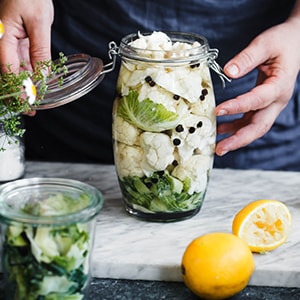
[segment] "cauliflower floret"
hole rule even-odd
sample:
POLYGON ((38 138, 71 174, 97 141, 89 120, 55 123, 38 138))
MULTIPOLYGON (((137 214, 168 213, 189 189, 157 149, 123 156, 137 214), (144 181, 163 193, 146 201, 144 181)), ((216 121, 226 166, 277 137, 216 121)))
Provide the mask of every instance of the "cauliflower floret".
POLYGON ((195 153, 209 154, 209 155, 213 154, 214 147, 215 141, 215 124, 211 120, 204 116, 199 116, 191 114, 186 118, 176 128, 172 130, 171 139, 176 143, 179 156, 181 162, 185 162, 195 153))
POLYGON ((198 144, 196 149, 194 150, 194 154, 212 155, 214 155, 215 151, 215 147, 216 137, 215 135, 211 136, 210 136, 205 139, 201 139, 200 143, 198 144))
POLYGON ((212 167, 213 160, 213 156, 199 155, 194 155, 188 160, 174 168, 171 175, 182 181, 186 182, 190 182, 190 186, 188 192, 191 196, 194 192, 199 193, 205 191, 207 184, 208 180, 209 172, 212 167))
POLYGON ((192 103, 199 101, 199 96, 201 95, 202 87, 201 82, 202 84, 201 70, 200 72, 201 67, 191 68, 188 66, 183 66, 170 69, 164 68, 163 70, 162 68, 158 69, 150 75, 154 81, 154 82, 167 90, 172 93, 180 96, 192 103))
POLYGON ((206 89, 208 90, 208 94, 206 95, 204 100, 193 103, 191 103, 190 108, 190 109, 193 114, 200 115, 207 115, 212 117, 214 116, 215 102, 215 97, 213 91, 210 89, 206 89))
POLYGON ((151 50, 171 50, 172 48, 172 42, 170 38, 164 33, 160 31, 155 31, 150 35, 145 36, 147 35, 138 34, 139 38, 134 41, 130 43, 130 46, 135 48, 151 50))
POLYGON ((176 112, 176 108, 175 107, 177 103, 173 100, 173 95, 169 93, 160 87, 159 86, 155 86, 151 87, 151 86, 147 84, 143 84, 139 92, 139 98, 138 96, 139 101, 143 101, 144 99, 148 98, 154 102, 160 104, 164 105, 165 108, 169 111, 176 112))
POLYGON ((139 90, 139 94, 138 98, 140 102, 147 98, 156 103, 164 105, 165 108, 169 111, 176 112, 180 118, 184 118, 189 115, 189 107, 187 103, 183 100, 183 98, 176 99, 176 95, 173 94, 158 85, 152 86, 148 84, 143 84, 139 90))
MULTIPOLYGON (((145 35, 145 36, 138 32, 138 38, 129 44, 131 46, 138 49, 150 50, 152 52, 142 51, 141 55, 158 59, 167 58, 174 58, 191 55, 192 51, 186 51, 195 49, 196 53, 198 53, 201 46, 200 42, 194 42, 193 44, 181 42, 175 42, 174 44, 168 35, 160 31, 155 31, 150 35, 145 35)), ((140 50, 135 50, 138 52, 140 50)))
POLYGON ((141 163, 143 156, 143 154, 141 148, 136 146, 130 146, 123 143, 118 143, 116 144, 115 145, 115 152, 114 150, 115 156, 116 166, 118 175, 121 179, 127 176, 137 176, 141 177, 144 176, 143 170, 141 168, 141 163))
POLYGON ((141 132, 141 130, 126 121, 121 117, 117 115, 114 119, 112 131, 113 135, 113 137, 116 141, 124 143, 128 145, 138 145, 139 143, 139 136, 141 132))
POLYGON ((135 69, 130 75, 127 80, 123 81, 123 85, 129 87, 134 87, 138 85, 143 82, 144 82, 145 77, 147 76, 144 69, 139 70, 135 69))
POLYGON ((174 147, 168 135, 161 133, 157 133, 145 132, 140 135, 140 144, 143 151, 142 167, 146 175, 150 175, 155 171, 163 170, 167 168, 167 166, 173 162, 174 158, 173 154, 174 150, 174 147))

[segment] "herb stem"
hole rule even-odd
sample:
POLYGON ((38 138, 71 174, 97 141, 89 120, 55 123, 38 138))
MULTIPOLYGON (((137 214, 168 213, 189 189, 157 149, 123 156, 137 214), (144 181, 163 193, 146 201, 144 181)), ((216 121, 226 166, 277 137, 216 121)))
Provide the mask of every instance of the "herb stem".
POLYGON ((0 100, 7 99, 7 98, 16 97, 20 95, 21 93, 20 92, 16 92, 16 93, 1 95, 0 96, 0 100))

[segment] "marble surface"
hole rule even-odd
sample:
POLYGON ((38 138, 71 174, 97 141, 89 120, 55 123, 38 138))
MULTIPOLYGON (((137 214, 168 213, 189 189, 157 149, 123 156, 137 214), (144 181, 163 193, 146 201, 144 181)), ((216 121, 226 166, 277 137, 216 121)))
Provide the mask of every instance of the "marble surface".
POLYGON ((300 173, 292 172, 218 169, 214 169, 205 201, 199 214, 188 220, 171 223, 154 223, 141 221, 130 216, 124 210, 114 166, 107 165, 33 162, 27 162, 25 177, 60 177, 77 179, 95 186, 104 194, 104 205, 97 219, 95 247, 92 261, 94 277, 102 278, 154 280, 165 281, 182 281, 180 271, 181 258, 185 248, 191 240, 202 234, 213 231, 221 231, 230 232, 233 216, 248 202, 259 199, 277 199, 283 201, 290 209, 293 219, 293 227, 287 242, 277 249, 264 255, 255 254, 256 269, 248 285, 265 286, 300 287, 300 257, 299 253, 300 243, 300 173))

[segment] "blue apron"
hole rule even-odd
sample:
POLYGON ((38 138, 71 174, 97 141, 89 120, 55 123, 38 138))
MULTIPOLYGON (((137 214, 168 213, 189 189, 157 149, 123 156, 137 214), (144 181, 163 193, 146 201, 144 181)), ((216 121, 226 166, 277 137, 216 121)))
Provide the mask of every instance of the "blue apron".
MULTIPOLYGON (((52 33, 52 48, 53 58, 57 57, 60 51, 67 55, 81 52, 99 57, 106 63, 110 61, 107 54, 109 42, 113 40, 118 44, 124 35, 139 31, 167 30, 193 32, 206 36, 211 48, 217 48, 221 51, 217 62, 222 66, 237 53, 249 44, 251 40, 265 29, 284 21, 289 14, 294 4, 295 0, 235 0, 231 1, 213 0, 149 0, 91 0, 87 1, 77 0, 54 0, 55 12, 55 20, 52 33)), ((94 90, 79 100, 60 108, 39 112, 35 118, 26 118, 26 154, 29 159, 40 159, 60 161, 74 161, 108 163, 113 163, 111 132, 111 113, 118 71, 117 67, 114 72, 107 74, 101 84, 94 90)), ((244 148, 231 152, 224 156, 215 158, 215 167, 300 170, 300 143, 299 88, 297 83, 292 99, 277 119, 271 130, 263 137, 244 148)), ((213 74, 214 86, 217 104, 249 90, 255 85, 256 71, 229 84, 223 89, 219 78, 213 74)), ((225 120, 234 118, 228 116, 225 120)), ((218 122, 224 122, 221 117, 218 122)))

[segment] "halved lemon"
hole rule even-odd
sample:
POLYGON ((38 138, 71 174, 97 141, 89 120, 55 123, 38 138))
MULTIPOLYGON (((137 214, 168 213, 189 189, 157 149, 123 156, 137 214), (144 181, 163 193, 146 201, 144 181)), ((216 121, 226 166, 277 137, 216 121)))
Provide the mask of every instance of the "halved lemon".
POLYGON ((277 200, 267 200, 263 199, 254 201, 248 204, 237 213, 234 218, 232 224, 232 232, 246 242, 250 248, 252 252, 257 252, 261 253, 273 250, 283 244, 287 239, 291 228, 292 220, 291 213, 285 204, 277 200))

